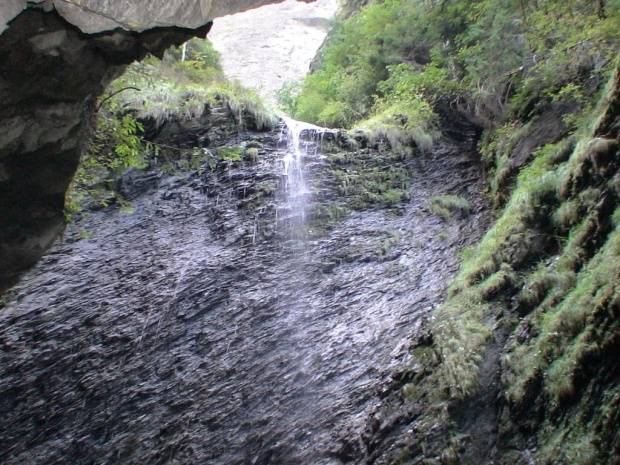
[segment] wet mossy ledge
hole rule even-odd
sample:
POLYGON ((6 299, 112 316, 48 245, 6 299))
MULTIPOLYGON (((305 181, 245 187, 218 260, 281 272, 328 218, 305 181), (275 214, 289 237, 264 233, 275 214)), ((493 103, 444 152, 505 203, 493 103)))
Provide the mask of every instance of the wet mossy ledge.
POLYGON ((556 136, 556 142, 536 146, 511 182, 504 183, 497 180, 514 147, 528 137, 528 130, 517 131, 513 139, 492 153, 497 169, 491 172, 489 193, 501 207, 495 222, 477 246, 461 251, 461 270, 450 287, 446 301, 430 315, 413 351, 414 362, 410 371, 396 377, 383 409, 375 415, 382 425, 364 438, 371 463, 444 464, 470 463, 619 464, 620 438, 616 427, 620 418, 620 366, 617 355, 620 351, 620 125, 620 67, 615 67, 606 86, 599 93, 599 100, 579 129, 556 136))

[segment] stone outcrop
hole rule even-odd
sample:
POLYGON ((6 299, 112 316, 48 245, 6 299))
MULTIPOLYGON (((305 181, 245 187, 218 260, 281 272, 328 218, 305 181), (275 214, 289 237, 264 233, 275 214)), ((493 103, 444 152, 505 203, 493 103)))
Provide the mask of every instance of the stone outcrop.
POLYGON ((47 11, 56 10, 68 22, 77 27, 83 32, 91 34, 120 28, 130 31, 142 31, 156 27, 178 27, 195 29, 218 17, 235 13, 270 3, 277 3, 277 0, 176 0, 172 1, 164 0, 5 0, 5 5, 0 7, 0 33, 6 28, 9 21, 28 8, 41 8, 47 11))
POLYGON ((182 0, 174 1, 141 1, 7 0, 0 7, 0 291, 14 282, 22 271, 32 265, 64 228, 64 195, 79 162, 82 141, 86 138, 94 102, 112 80, 120 75, 127 64, 143 58, 149 53, 160 55, 169 46, 178 45, 195 36, 206 36, 212 18, 271 2, 264 0, 248 0, 219 2, 182 0))

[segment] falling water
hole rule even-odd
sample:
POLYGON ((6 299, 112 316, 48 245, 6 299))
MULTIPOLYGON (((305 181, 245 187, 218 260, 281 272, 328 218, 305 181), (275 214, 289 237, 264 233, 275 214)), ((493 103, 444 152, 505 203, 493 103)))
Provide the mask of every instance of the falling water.
POLYGON ((308 157, 316 156, 321 139, 329 129, 298 121, 287 117, 283 117, 284 125, 281 138, 286 140, 286 149, 283 161, 284 196, 278 208, 278 223, 286 228, 293 238, 303 239, 307 210, 311 197, 310 182, 307 178, 304 166, 308 157))
POLYGON ((282 315, 281 326, 284 330, 282 341, 288 347, 287 372, 281 380, 292 401, 290 405, 283 408, 285 414, 276 429, 285 431, 294 423, 299 429, 288 441, 293 447, 289 453, 293 455, 302 454, 306 463, 321 463, 318 452, 310 444, 317 439, 313 419, 322 416, 317 406, 320 402, 319 363, 321 356, 315 349, 316 337, 305 329, 310 325, 316 311, 315 304, 310 288, 309 264, 312 260, 309 252, 311 245, 308 240, 311 224, 311 211, 313 199, 312 182, 308 168, 318 158, 321 141, 327 129, 284 117, 281 138, 286 144, 283 158, 281 192, 277 210, 277 224, 286 245, 286 258, 282 265, 289 269, 293 278, 288 280, 288 294, 276 303, 277 312, 282 315))

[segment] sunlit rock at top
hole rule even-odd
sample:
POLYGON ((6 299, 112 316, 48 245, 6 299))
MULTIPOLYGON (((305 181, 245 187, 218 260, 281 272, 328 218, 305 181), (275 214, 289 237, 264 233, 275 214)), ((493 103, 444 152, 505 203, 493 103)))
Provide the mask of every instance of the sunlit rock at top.
POLYGON ((25 9, 31 7, 39 7, 48 11, 55 8, 62 17, 85 33, 95 33, 120 28, 128 30, 140 31, 156 27, 167 27, 172 26, 188 28, 196 28, 217 17, 235 13, 278 1, 270 0, 176 0, 172 1, 168 0, 4 0, 0 8, 0 34, 6 27, 7 23, 25 9))
POLYGON ((222 56, 222 65, 227 76, 232 79, 238 79, 245 86, 257 90, 265 99, 274 100, 275 93, 286 83, 302 79, 308 72, 310 63, 324 40, 331 21, 338 7, 338 0, 321 0, 308 4, 291 0, 216 19, 208 37, 222 56))

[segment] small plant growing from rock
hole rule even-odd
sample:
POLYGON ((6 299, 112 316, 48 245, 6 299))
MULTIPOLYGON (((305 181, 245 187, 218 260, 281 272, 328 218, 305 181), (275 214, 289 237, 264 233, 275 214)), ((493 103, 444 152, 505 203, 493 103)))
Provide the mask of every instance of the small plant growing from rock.
POLYGON ((245 161, 254 162, 258 161, 259 157, 259 152, 258 148, 254 147, 250 147, 245 149, 243 157, 245 161))
POLYGON ((469 215, 471 207, 469 201, 461 196, 451 195, 443 195, 441 196, 435 196, 429 199, 427 203, 428 208, 432 213, 437 215, 445 221, 448 221, 455 213, 459 213, 463 218, 469 215))
POLYGON ((216 154, 221 160, 233 162, 242 160, 242 154, 244 153, 244 149, 239 146, 227 146, 221 147, 216 149, 216 154))

